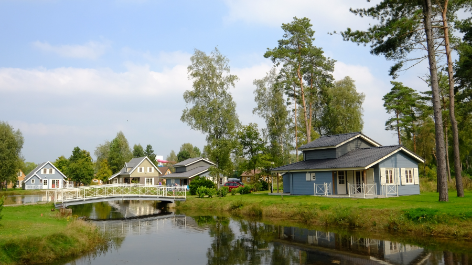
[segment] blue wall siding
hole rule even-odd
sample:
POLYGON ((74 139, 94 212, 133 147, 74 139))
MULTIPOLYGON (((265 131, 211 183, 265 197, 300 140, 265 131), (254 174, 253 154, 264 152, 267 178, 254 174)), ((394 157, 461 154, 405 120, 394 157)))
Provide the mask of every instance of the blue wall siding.
POLYGON ((337 158, 353 150, 361 148, 365 148, 374 147, 371 144, 360 138, 357 138, 337 148, 336 149, 336 158, 337 158))
MULTIPOLYGON (((418 162, 410 157, 406 154, 402 152, 399 152, 384 160, 378 164, 378 168, 418 168, 418 162)), ((398 195, 407 195, 420 194, 420 189, 419 185, 399 185, 398 195)), ((379 179, 380 175, 379 173, 379 179)), ((380 183, 380 178, 379 182, 380 183)))
MULTIPOLYGON (((293 174, 292 185, 293 185, 292 190, 292 194, 297 195, 314 195, 314 184, 332 183, 332 175, 331 171, 325 171, 321 172, 315 172, 316 176, 316 180, 314 181, 306 181, 306 172, 302 172, 290 173, 293 174)), ((285 187, 285 178, 284 180, 284 189, 285 187)))
POLYGON ((60 183, 60 187, 62 188, 64 184, 63 181, 65 179, 59 170, 55 169, 54 168, 51 164, 47 163, 44 166, 39 169, 35 175, 39 176, 42 179, 40 179, 35 176, 26 182, 25 181, 25 185, 40 185, 42 190, 43 186, 43 181, 41 180, 48 180, 48 187, 49 185, 50 187, 50 182, 49 180, 53 179, 56 180, 61 180, 60 183), (43 174, 41 173, 43 168, 50 169, 54 169, 54 174, 43 174), (36 179, 34 184, 31 183, 32 179, 36 179))
POLYGON ((292 174, 287 173, 283 175, 283 192, 286 193, 290 193, 290 175, 292 174))
POLYGON ((332 149, 326 149, 316 150, 306 151, 304 152, 305 158, 305 160, 322 159, 332 158, 336 158, 336 149, 334 148, 330 148, 332 149))
POLYGON ((40 185, 42 186, 42 181, 36 176, 34 176, 31 178, 26 182, 24 182, 26 186, 27 185, 40 185), (32 182, 32 181, 34 178, 35 182, 34 184, 32 182))

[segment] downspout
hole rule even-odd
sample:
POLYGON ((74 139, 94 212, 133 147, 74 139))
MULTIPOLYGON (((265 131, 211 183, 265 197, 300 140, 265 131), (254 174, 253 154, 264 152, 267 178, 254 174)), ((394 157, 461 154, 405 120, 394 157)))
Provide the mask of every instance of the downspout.
POLYGON ((290 176, 290 193, 292 196, 293 192, 293 173, 291 173, 290 176))

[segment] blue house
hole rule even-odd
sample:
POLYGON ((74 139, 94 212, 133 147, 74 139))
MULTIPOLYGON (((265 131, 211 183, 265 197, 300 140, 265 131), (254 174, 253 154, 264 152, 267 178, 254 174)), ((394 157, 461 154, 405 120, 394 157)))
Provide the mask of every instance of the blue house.
POLYGON ((65 187, 67 177, 54 166, 51 162, 47 161, 39 165, 33 170, 28 174, 27 174, 23 183, 23 189, 56 189, 65 187))
POLYGON ((283 174, 283 192, 295 195, 321 195, 358 196, 369 197, 411 195, 420 193, 418 170, 418 163, 424 163, 423 159, 401 145, 383 146, 361 133, 348 133, 321 137, 299 148, 303 153, 303 161, 298 162, 272 169, 273 173, 283 174))

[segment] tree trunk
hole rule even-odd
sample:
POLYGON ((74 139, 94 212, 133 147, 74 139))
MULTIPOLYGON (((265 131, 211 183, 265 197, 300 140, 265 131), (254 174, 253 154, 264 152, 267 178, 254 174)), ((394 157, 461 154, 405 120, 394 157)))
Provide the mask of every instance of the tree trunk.
POLYGON ((397 128, 398 142, 400 146, 401 144, 401 138, 399 126, 399 115, 398 111, 396 111, 397 123, 397 128))
POLYGON ((306 135, 307 143, 310 142, 311 142, 311 131, 308 124, 307 109, 304 91, 303 81, 303 77, 301 74, 300 70, 301 66, 299 65, 297 70, 297 74, 299 79, 301 92, 304 116, 304 118, 306 129, 306 135))
POLYGON ((297 129, 297 106, 295 93, 296 91, 294 86, 294 96, 295 110, 294 114, 295 128, 295 141, 296 157, 296 161, 294 162, 298 162, 298 146, 297 129))
POLYGON ((449 111, 452 131, 453 139, 453 151, 455 172, 457 195, 459 197, 464 197, 464 193, 461 172, 462 170, 460 158, 459 141, 457 121, 455 117, 455 104, 453 68, 453 64, 451 56, 451 51, 449 39, 449 34, 447 18, 447 14, 448 0, 446 0, 444 6, 442 13, 444 32, 446 53, 448 64, 449 90, 449 111))
POLYGON ((447 126, 446 124, 444 129, 445 135, 445 145, 446 153, 445 151, 446 157, 446 165, 448 177, 448 182, 452 181, 450 168, 448 148, 448 141, 447 126))
POLYGON ((448 201, 448 193, 445 157, 444 137, 442 117, 441 109, 439 100, 439 88, 434 44, 433 40, 432 21, 431 23, 432 9, 431 0, 424 0, 423 9, 425 33, 426 33, 429 64, 431 79, 431 86, 433 99, 433 107, 435 123, 436 148, 437 160, 437 173, 439 188, 439 201, 448 201))

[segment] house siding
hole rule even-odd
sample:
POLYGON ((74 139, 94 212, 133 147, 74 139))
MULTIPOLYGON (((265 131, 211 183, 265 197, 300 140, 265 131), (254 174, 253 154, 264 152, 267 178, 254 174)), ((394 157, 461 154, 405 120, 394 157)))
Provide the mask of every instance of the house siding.
POLYGON ((51 184, 50 180, 60 180, 59 183, 59 187, 57 188, 63 188, 64 182, 64 178, 60 171, 54 168, 50 163, 47 163, 41 167, 34 176, 24 183, 24 188, 27 189, 43 189, 43 180, 48 180, 48 188, 51 188, 51 184), (50 169, 54 169, 54 174, 42 174, 41 171, 45 168, 49 170, 50 169), (31 179, 35 179, 35 183, 33 184, 31 179), (40 178, 36 177, 39 176, 40 178))
POLYGON ((287 173, 283 175, 283 192, 286 193, 290 193, 290 182, 291 174, 287 173))
MULTIPOLYGON (((376 175, 379 179, 378 183, 380 184, 380 168, 418 168, 418 162, 408 156, 408 155, 401 151, 380 162, 377 166, 377 171, 376 175)), ((419 185, 403 185, 399 184, 398 195, 409 195, 420 194, 420 189, 419 185)))
POLYGON ((159 173, 155 167, 146 159, 144 159, 142 163, 138 165, 136 169, 131 173, 131 177, 135 178, 138 177, 143 179, 139 181, 142 184, 144 184, 144 178, 152 178, 156 177, 156 179, 159 175, 159 173), (150 167, 154 168, 153 172, 147 172, 148 168, 149 167, 150 167), (139 172, 139 167, 144 167, 144 172, 139 172))
POLYGON ((334 158, 338 158, 343 155, 353 150, 361 148, 366 148, 373 147, 373 145, 364 140, 360 138, 357 138, 353 140, 349 142, 348 142, 341 146, 337 148, 336 149, 336 157, 334 158))
POLYGON ((305 151, 304 154, 305 160, 324 159, 332 158, 336 158, 336 150, 335 148, 331 148, 329 149, 313 150, 309 151, 305 151))
MULTIPOLYGON (((314 195, 314 184, 332 183, 332 175, 331 171, 325 171, 321 172, 315 172, 316 176, 316 181, 306 181, 306 172, 302 172, 292 173, 293 177, 291 183, 293 187, 292 188, 291 194, 298 195, 314 195)), ((284 175, 284 193, 285 191, 285 177, 284 175)))

